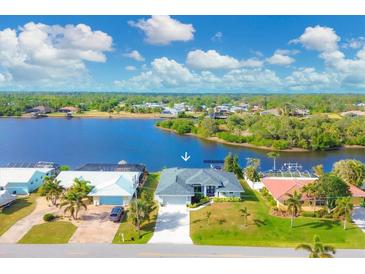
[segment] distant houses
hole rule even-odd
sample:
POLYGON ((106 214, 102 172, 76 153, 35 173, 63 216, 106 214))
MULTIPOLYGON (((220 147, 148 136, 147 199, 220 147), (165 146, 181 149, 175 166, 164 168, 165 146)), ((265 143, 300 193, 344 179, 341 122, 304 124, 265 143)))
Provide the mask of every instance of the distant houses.
POLYGON ((348 111, 344 112, 341 113, 341 116, 346 117, 352 117, 365 116, 365 111, 353 110, 352 111, 348 111))

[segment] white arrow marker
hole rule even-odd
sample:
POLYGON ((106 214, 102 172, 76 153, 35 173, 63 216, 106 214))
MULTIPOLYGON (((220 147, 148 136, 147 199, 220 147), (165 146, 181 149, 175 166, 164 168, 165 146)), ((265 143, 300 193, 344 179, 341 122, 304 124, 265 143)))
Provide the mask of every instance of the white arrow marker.
POLYGON ((181 157, 185 162, 189 160, 190 159, 190 155, 189 157, 187 152, 186 151, 184 156, 181 156, 181 157))

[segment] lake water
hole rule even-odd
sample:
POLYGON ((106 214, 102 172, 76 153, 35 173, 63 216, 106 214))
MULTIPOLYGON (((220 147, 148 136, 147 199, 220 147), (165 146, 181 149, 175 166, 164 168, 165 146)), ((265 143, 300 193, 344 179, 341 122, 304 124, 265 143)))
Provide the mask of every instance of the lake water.
MULTIPOLYGON (((221 160, 230 152, 238 154, 241 164, 245 164, 247 157, 261 158, 262 171, 272 169, 272 160, 266 157, 267 151, 263 151, 241 147, 229 146, 201 140, 190 136, 180 136, 154 128, 155 120, 144 120, 88 119, 58 119, 46 118, 37 120, 31 119, 0 119, 0 164, 4 165, 10 162, 23 162, 50 161, 71 166, 75 168, 86 163, 116 163, 121 160, 125 160, 129 163, 144 163, 150 171, 156 171, 166 167, 207 167, 203 160, 210 159, 221 160), (183 161, 180 156, 187 152, 191 157, 187 162, 183 161)), ((285 162, 298 162, 308 169, 317 164, 323 164, 326 170, 330 170, 334 162, 341 159, 354 158, 365 162, 365 149, 347 149, 338 151, 318 152, 282 153, 277 162, 278 167, 285 162)))

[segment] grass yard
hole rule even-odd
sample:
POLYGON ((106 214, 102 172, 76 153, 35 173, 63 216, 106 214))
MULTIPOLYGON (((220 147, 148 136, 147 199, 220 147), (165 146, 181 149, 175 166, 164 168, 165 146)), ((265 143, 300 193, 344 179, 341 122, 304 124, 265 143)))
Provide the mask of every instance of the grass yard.
MULTIPOLYGON (((152 238, 156 223, 157 216, 158 212, 158 207, 157 202, 154 208, 150 215, 150 220, 142 224, 141 233, 141 238, 138 239, 138 233, 131 221, 128 217, 128 210, 126 213, 114 238, 113 241, 114 244, 144 244, 148 242, 152 238), (124 235, 124 243, 122 237, 122 232, 124 235), (134 238, 134 240, 131 239, 134 238)), ((141 192, 145 191, 154 194, 156 188, 158 184, 159 174, 153 173, 148 175, 149 176, 141 192)))
POLYGON ((70 222, 64 221, 56 221, 52 222, 49 222, 33 226, 27 233, 18 243, 25 244, 66 244, 70 239, 76 230, 78 228, 70 222))
POLYGON ((35 199, 36 201, 37 195, 35 194, 31 194, 30 196, 18 198, 16 202, 12 205, 11 206, 0 211, 0 236, 3 234, 13 225, 19 220, 30 214, 35 208, 36 204, 35 199))
POLYGON ((195 244, 218 245, 266 246, 273 247, 294 247, 301 243, 312 243, 313 235, 318 235, 324 244, 330 244, 338 248, 365 248, 365 234, 356 226, 351 223, 345 231, 341 222, 336 221, 329 219, 322 219, 306 217, 299 217, 294 220, 294 227, 290 229, 290 218, 277 217, 269 215, 269 208, 259 194, 254 192, 244 185, 246 194, 252 195, 243 202, 232 202, 216 203, 200 210, 191 212, 191 224, 190 231, 192 239, 195 244), (239 210, 246 207, 251 215, 248 218, 248 226, 244 227, 244 221, 239 210), (211 211, 211 215, 208 223, 206 212, 211 211))

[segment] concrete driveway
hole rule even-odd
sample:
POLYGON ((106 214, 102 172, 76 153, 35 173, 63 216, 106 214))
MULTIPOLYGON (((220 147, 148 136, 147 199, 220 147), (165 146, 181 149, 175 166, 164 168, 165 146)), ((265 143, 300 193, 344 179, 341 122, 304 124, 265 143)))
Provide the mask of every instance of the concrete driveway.
POLYGON ((192 244, 192 241, 190 237, 190 215, 185 205, 168 205, 164 206, 160 206, 155 231, 153 236, 149 243, 150 244, 159 244, 163 243, 174 244, 192 244))
POLYGON ((355 207, 352 213, 352 218, 355 224, 365 233, 365 208, 361 207, 355 207))
POLYGON ((0 238, 0 243, 17 243, 33 226, 44 222, 43 219, 44 214, 49 213, 57 214, 59 211, 59 209, 55 207, 51 207, 44 197, 39 197, 36 201, 36 206, 34 210, 30 214, 23 218, 18 221, 3 234, 0 238))
POLYGON ((99 206, 89 205, 87 211, 83 211, 81 215, 79 220, 75 223, 78 227, 76 231, 70 239, 69 243, 111 243, 119 227, 120 223, 116 223, 109 221, 109 215, 111 210, 113 206, 99 206))

